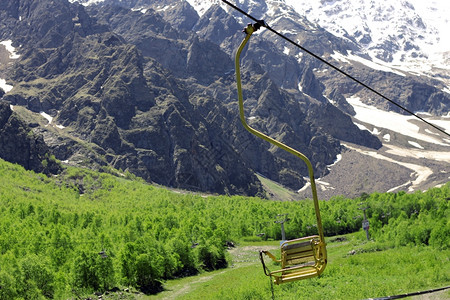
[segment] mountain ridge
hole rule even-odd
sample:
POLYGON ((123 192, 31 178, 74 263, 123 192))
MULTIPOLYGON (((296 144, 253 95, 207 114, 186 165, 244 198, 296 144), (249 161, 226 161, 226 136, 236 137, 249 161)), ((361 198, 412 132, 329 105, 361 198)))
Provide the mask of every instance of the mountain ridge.
MULTIPOLYGON (((113 1, 86 6, 75 3, 63 2, 56 16, 65 16, 65 25, 49 26, 50 21, 31 16, 37 28, 23 28, 18 38, 6 34, 9 28, 27 20, 25 12, 33 7, 29 1, 22 1, 19 10, 0 9, 6 21, 0 32, 3 39, 12 38, 15 45, 27 39, 34 42, 39 36, 44 42, 34 45, 23 43, 19 50, 21 57, 10 67, 0 66, 0 71, 15 86, 2 98, 11 105, 25 107, 37 114, 43 111, 53 116, 61 128, 39 126, 33 130, 39 133, 61 161, 98 168, 109 166, 128 171, 149 181, 168 186, 206 192, 233 194, 264 195, 256 172, 296 190, 305 185, 306 167, 294 158, 250 136, 242 127, 237 117, 234 82, 233 51, 242 38, 240 19, 229 14, 219 6, 212 6, 200 16, 188 2, 161 1, 157 3, 142 0, 138 1, 113 1)), ((326 177, 342 148, 342 141, 379 150, 382 146, 379 137, 359 128, 350 115, 355 115, 354 109, 346 100, 352 90, 344 80, 330 76, 312 59, 295 53, 291 47, 289 57, 285 47, 262 31, 257 34, 243 54, 243 81, 249 120, 252 125, 302 151, 311 158, 318 177, 326 177)), ((317 35, 324 38, 319 44, 314 44, 314 31, 297 35, 309 44, 328 54, 358 47, 345 40, 340 40, 317 26, 317 35), (330 38, 334 43, 325 43, 330 38)), ((38 4, 48 8, 48 1, 42 0, 38 4)), ((372 73, 357 67, 366 77, 372 73)), ((370 188, 367 183, 354 193, 370 188)), ((269 3, 261 9, 271 12, 269 3)), ((304 19, 304 27, 313 25, 304 19)), ((257 14, 261 7, 253 6, 257 14)))

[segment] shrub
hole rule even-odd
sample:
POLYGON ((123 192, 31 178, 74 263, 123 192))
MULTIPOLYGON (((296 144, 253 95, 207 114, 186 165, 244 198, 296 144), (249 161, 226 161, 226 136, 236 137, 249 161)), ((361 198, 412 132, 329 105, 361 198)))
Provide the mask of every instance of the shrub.
POLYGON ((442 220, 441 222, 436 223, 430 234, 430 238, 429 241, 430 245, 436 248, 444 250, 445 249, 450 249, 450 220, 444 221, 446 220, 442 220))
POLYGON ((54 290, 54 274, 50 269, 48 260, 44 257, 39 257, 36 255, 32 254, 25 257, 20 263, 20 269, 22 285, 22 293, 28 297, 28 295, 36 294, 40 294, 48 298, 53 298, 54 290))

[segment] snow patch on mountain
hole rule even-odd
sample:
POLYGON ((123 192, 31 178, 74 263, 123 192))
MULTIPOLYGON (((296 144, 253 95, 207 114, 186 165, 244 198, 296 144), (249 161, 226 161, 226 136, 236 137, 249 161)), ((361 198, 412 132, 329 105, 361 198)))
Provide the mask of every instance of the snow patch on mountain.
POLYGON ((423 158, 437 161, 448 162, 450 161, 450 152, 445 151, 433 151, 421 149, 415 149, 411 148, 407 149, 400 147, 392 145, 383 145, 387 148, 386 153, 390 154, 404 157, 408 157, 416 159, 421 159, 423 158))
MULTIPOLYGON (((346 98, 348 103, 352 105, 356 113, 355 118, 356 119, 362 122, 368 123, 379 128, 385 128, 416 139, 435 144, 445 146, 450 146, 449 143, 435 135, 429 135, 421 132, 419 127, 411 122, 416 117, 402 115, 398 113, 385 111, 379 109, 375 107, 365 104, 357 97, 346 98)), ((450 120, 441 120, 429 119, 428 121, 436 125, 440 126, 448 131, 450 130, 450 120)))
POLYGON ((13 86, 8 84, 7 84, 5 79, 1 79, 0 77, 0 87, 3 91, 7 93, 8 92, 13 88, 13 86))
POLYGON ((361 46, 372 59, 378 59, 407 71, 417 71, 421 74, 435 75, 437 72, 443 80, 450 74, 450 37, 447 32, 450 24, 450 1, 424 1, 420 0, 398 1, 382 0, 378 1, 366 0, 344 0, 322 1, 296 0, 284 0, 290 5, 301 15, 337 36, 353 40, 360 44, 361 46))
MULTIPOLYGON (((4 47, 9 54, 9 59, 11 60, 15 60, 19 58, 21 56, 20 55, 16 53, 16 49, 11 45, 13 44, 12 40, 6 40, 0 42, 0 45, 4 47)), ((6 83, 6 79, 0 78, 0 89, 1 89, 6 93, 7 93, 12 90, 13 86, 9 84, 6 83)))
POLYGON ((450 47, 450 37, 448 34, 448 27, 450 24, 450 2, 441 0, 430 1, 416 0, 409 0, 415 7, 416 11, 420 12, 422 18, 426 24, 429 24, 438 30, 439 34, 439 43, 438 45, 442 50, 449 51, 450 47))
POLYGON ((2 41, 1 40, 0 45, 3 45, 10 54, 9 57, 11 59, 17 59, 21 56, 20 55, 16 53, 16 51, 15 47, 12 46, 12 40, 5 40, 7 41, 2 41))
POLYGON ((406 76, 406 74, 402 72, 391 67, 387 64, 381 60, 377 59, 374 59, 373 61, 365 59, 359 56, 355 55, 354 55, 350 52, 345 55, 342 54, 335 51, 331 56, 331 57, 337 61, 346 62, 344 63, 358 62, 372 69, 381 71, 385 72, 389 72, 402 76, 406 76))
POLYGON ((213 0, 206 0, 208 1, 202 0, 186 0, 197 12, 200 15, 198 16, 202 16, 212 5, 217 5, 222 2, 221 1, 213 0))
POLYGON ((53 117, 43 111, 42 112, 41 110, 40 115, 43 116, 46 120, 47 118, 48 124, 51 124, 53 120, 53 117))
POLYGON ((84 6, 94 5, 96 4, 105 2, 105 0, 70 0, 68 1, 72 3, 77 2, 83 5, 84 6))
POLYGON ((415 147, 420 149, 424 149, 424 147, 422 147, 419 143, 412 141, 408 141, 409 144, 415 147))

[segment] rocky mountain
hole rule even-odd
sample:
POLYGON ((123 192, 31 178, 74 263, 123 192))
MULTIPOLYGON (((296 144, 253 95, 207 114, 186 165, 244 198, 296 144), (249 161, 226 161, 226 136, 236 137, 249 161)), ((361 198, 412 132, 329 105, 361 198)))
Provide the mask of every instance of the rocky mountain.
MULTIPOLYGON (((364 0, 356 1, 324 1, 318 2, 296 1, 287 0, 295 9, 298 13, 319 24, 335 35, 354 42, 358 44, 360 48, 356 51, 352 49, 330 53, 331 57, 341 63, 347 61, 367 65, 372 74, 365 75, 359 73, 358 77, 364 78, 366 83, 396 100, 413 111, 425 111, 437 116, 446 115, 449 110, 450 100, 448 91, 450 68, 446 59, 448 45, 443 26, 431 19, 430 13, 438 20, 439 5, 434 6, 436 12, 430 12, 422 1, 401 1, 397 2, 381 1, 376 2, 364 0), (373 69, 387 73, 373 72, 373 69)), ((387 106, 383 99, 370 99, 379 107, 400 112, 397 108, 391 105, 387 106)), ((364 90, 363 98, 367 99, 372 96, 364 90)), ((351 73, 348 65, 342 66, 351 73)), ((443 25, 449 21, 443 20, 443 25)), ((355 92, 350 88, 350 94, 355 92)))
MULTIPOLYGON (((166 0, 80 1, 21 0, 12 2, 0 0, 0 41, 10 41, 18 55, 13 57, 9 49, 0 45, 0 79, 6 78, 1 100, 42 139, 55 156, 64 163, 82 165, 100 169, 109 166, 133 173, 149 181, 168 186, 206 192, 234 194, 263 195, 262 186, 255 174, 260 174, 295 190, 305 186, 307 171, 303 162, 255 138, 243 129, 238 119, 234 72, 234 52, 243 37, 241 30, 246 22, 242 17, 220 5, 199 8, 199 2, 166 0)), ((376 150, 382 147, 382 139, 354 122, 358 111, 345 99, 351 96, 366 97, 365 91, 351 82, 327 72, 317 62, 271 36, 264 29, 256 35, 243 55, 243 81, 249 122, 255 127, 301 151, 311 159, 318 177, 335 176, 330 167, 350 145, 376 150)), ((244 8, 273 22, 273 28, 282 28, 311 49, 326 57, 340 58, 337 53, 360 52, 360 46, 352 40, 339 38, 301 16, 283 2, 271 1, 258 5, 244 1, 244 8)), ((448 108, 447 103, 440 101, 443 92, 438 89, 434 81, 373 70, 362 63, 342 64, 343 68, 354 71, 378 87, 390 86, 392 96, 399 96, 405 105, 440 114, 448 108), (396 85, 386 84, 386 77, 396 85)), ((368 182, 354 189, 353 194, 371 190, 368 182)), ((379 184, 376 188, 385 189, 390 184, 379 184)), ((8 159, 7 155, 0 150, 0 157, 8 159)))
POLYGON ((28 170, 48 174, 57 174, 62 170, 60 165, 57 162, 41 136, 34 133, 28 125, 16 114, 15 114, 5 102, 0 102, 0 152, 5 160, 22 165, 28 170))
MULTIPOLYGON (((437 35, 434 26, 438 17, 423 14, 425 10, 419 10, 409 3, 404 1, 387 5, 363 0, 351 3, 345 0, 312 2, 287 0, 283 1, 266 1, 262 3, 251 1, 236 1, 239 7, 266 21, 271 27, 412 111, 421 112, 423 117, 450 133, 450 121, 447 117, 450 105, 445 47, 436 49, 439 55, 433 55, 429 48, 423 46, 424 42, 436 40, 446 41, 445 34, 437 35), (370 21, 367 26, 373 41, 380 42, 372 45, 373 51, 358 38, 356 30, 344 32, 346 26, 358 26, 358 16, 370 21), (377 49, 384 48, 394 58, 404 58, 400 62, 396 59, 390 62, 376 57, 377 49), (383 37, 395 38, 398 45, 415 44, 412 48, 383 45, 383 37), (419 35, 413 36, 421 28, 408 26, 421 20, 425 23, 419 35), (367 7, 371 2, 377 9, 367 7), (397 24, 396 31, 389 30, 397 24), (421 54, 413 54, 414 50, 421 54), (345 34, 338 34, 339 30, 345 34)), ((357 190, 386 191, 425 189, 449 180, 448 172, 450 157, 448 136, 438 133, 430 127, 397 113, 405 113, 395 106, 321 63, 267 31, 263 31, 258 35, 272 42, 275 47, 289 58, 296 58, 302 68, 302 75, 310 71, 324 89, 317 89, 312 82, 298 76, 298 90, 311 95, 316 99, 324 99, 352 117, 353 123, 379 137, 384 146, 374 152, 361 147, 343 142, 343 154, 330 169, 330 173, 322 178, 319 193, 327 197, 338 194, 358 194, 357 190), (356 105, 352 97, 356 97, 363 102, 356 105)), ((196 0, 190 2, 202 16, 207 15, 212 6, 196 0)), ((223 4, 223 8, 238 19, 243 17, 223 4)), ((417 7, 426 5, 419 1, 413 3, 417 7)), ((286 79, 279 85, 284 87, 289 83, 286 79)), ((282 74, 277 74, 278 79, 286 78, 282 74)), ((266 69, 272 67, 262 64, 266 69)))
POLYGON ((448 84, 448 76, 450 72, 448 61, 448 49, 450 45, 450 41, 446 32, 450 19, 448 15, 449 8, 448 3, 440 1, 422 1, 418 0, 398 1, 372 1, 368 0, 350 1, 345 0, 335 1, 320 1, 286 0, 298 13, 305 16, 311 21, 318 24, 338 36, 358 42, 367 54, 374 60, 411 72, 433 77, 444 81, 448 84))

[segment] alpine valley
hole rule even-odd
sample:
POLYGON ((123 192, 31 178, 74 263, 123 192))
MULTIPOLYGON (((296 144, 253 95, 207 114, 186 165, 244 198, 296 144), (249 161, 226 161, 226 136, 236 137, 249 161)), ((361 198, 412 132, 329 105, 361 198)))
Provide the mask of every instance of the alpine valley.
MULTIPOLYGON (((61 169, 58 162, 106 171, 112 167, 164 186, 209 193, 269 196, 260 180, 266 178, 298 192, 298 198, 310 196, 306 167, 302 161, 254 137, 243 128, 239 121, 233 56, 244 35, 241 30, 250 20, 218 1, 180 0, 78 0, 0 0, 0 157, 40 172, 56 175, 61 169)), ((242 57, 244 95, 248 121, 256 128, 302 152, 312 161, 318 181, 320 199, 342 194, 351 197, 373 192, 424 190, 448 182, 450 178, 450 138, 411 116, 263 28, 252 37, 242 57)), ((450 81, 449 52, 442 51, 437 64, 425 46, 433 44, 431 34, 437 32, 408 1, 370 7, 371 1, 359 1, 349 10, 349 1, 317 1, 317 6, 301 1, 268 0, 264 1, 238 0, 237 5, 304 47, 450 133, 450 81), (399 20, 392 34, 379 34, 391 20, 399 20)))

